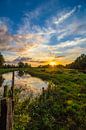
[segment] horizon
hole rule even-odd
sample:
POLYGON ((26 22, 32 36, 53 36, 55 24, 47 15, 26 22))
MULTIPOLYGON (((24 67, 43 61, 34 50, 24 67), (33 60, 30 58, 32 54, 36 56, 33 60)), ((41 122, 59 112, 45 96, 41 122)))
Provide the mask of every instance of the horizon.
MULTIPOLYGON (((18 58, 11 62, 12 61, 6 61, 5 60, 4 65, 11 65, 18 66, 18 62, 19 64, 20 62, 26 64, 26 63, 32 67, 36 67, 43 66, 41 67, 46 66, 52 66, 53 67, 61 65, 62 66, 66 67, 66 66, 71 64, 75 62, 77 59, 78 58, 82 56, 83 55, 85 56, 85 54, 82 54, 81 55, 71 62, 66 64, 61 64, 56 61, 55 60, 46 62, 40 61, 28 61, 27 63, 27 58, 22 57, 18 57, 18 58), (25 63, 25 61, 26 61, 26 62, 25 63), (39 64, 38 65, 38 63, 39 63, 39 64)), ((4 56, 3 58, 5 59, 4 56)))
POLYGON ((63 65, 68 64, 75 60, 76 58, 82 54, 86 54, 86 4, 85 0, 77 0, 73 1, 67 0, 65 3, 64 0, 39 0, 41 1, 37 0, 28 0, 24 0, 20 1, 14 0, 1 0, 0 3, 0 51, 4 56, 6 61, 12 62, 20 57, 22 58, 22 61, 29 63, 33 66, 46 65, 54 61, 58 64, 62 64, 63 65))

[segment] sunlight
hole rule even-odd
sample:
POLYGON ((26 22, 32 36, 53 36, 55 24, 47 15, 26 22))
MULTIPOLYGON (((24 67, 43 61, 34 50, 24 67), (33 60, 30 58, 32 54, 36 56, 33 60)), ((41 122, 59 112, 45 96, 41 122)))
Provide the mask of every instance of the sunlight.
POLYGON ((54 61, 52 61, 48 64, 51 65, 53 67, 57 65, 58 64, 54 61))

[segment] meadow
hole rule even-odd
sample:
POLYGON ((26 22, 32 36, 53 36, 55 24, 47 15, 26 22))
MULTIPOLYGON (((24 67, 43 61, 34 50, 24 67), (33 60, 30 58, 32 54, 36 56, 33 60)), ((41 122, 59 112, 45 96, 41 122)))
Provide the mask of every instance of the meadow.
POLYGON ((15 130, 45 130, 43 129, 50 130, 85 130, 86 128, 86 74, 82 73, 77 70, 68 69, 48 68, 40 68, 36 67, 38 68, 29 68, 25 70, 26 72, 34 76, 36 76, 48 81, 49 83, 47 90, 42 89, 44 90, 43 91, 41 95, 35 98, 31 99, 31 97, 28 98, 24 101, 18 101, 18 95, 19 91, 17 90, 16 91, 17 97, 16 95, 17 100, 15 109, 14 122, 14 126, 15 130))
MULTIPOLYGON (((44 66, 40 67, 36 67, 18 68, 1 68, 0 70, 0 74, 6 73, 14 71, 20 71, 31 75, 31 76, 40 78, 43 80, 48 82, 48 88, 46 89, 43 88, 41 94, 35 97, 31 94, 28 93, 28 97, 23 100, 20 100, 20 94, 22 91, 22 89, 19 89, 15 87, 14 94, 14 118, 13 116, 14 122, 13 129, 16 130, 63 130, 86 130, 86 74, 76 69, 71 69, 63 68, 65 67, 60 68, 56 66, 44 66)), ((9 91, 7 95, 9 96, 9 91)))

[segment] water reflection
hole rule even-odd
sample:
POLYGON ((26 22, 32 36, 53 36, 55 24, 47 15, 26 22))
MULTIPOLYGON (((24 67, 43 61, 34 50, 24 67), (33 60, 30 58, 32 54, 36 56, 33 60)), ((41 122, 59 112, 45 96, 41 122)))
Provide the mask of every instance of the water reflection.
POLYGON ((4 80, 3 76, 0 74, 0 99, 2 97, 3 93, 3 87, 2 87, 4 80))
POLYGON ((22 77, 23 76, 25 72, 20 70, 19 72, 18 70, 18 76, 22 77))
POLYGON ((1 87, 4 81, 4 79, 2 75, 0 73, 0 87, 1 87))
MULTIPOLYGON (((47 88, 47 83, 40 79, 41 78, 32 77, 31 75, 27 74, 23 71, 17 71, 19 72, 15 72, 15 87, 18 88, 22 88, 23 89, 22 94, 24 96, 28 95, 29 93, 33 93, 35 95, 40 94, 42 90, 43 86, 45 88, 47 88)), ((11 86, 12 78, 12 73, 5 73, 7 74, 3 74, 3 79, 5 79, 2 83, 2 87, 3 89, 5 85, 6 85, 10 87, 11 86)))

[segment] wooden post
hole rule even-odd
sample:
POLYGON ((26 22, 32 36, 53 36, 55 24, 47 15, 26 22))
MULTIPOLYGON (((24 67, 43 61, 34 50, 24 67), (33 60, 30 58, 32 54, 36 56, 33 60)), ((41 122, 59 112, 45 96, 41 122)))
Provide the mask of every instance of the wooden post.
POLYGON ((13 100, 14 92, 14 70, 12 76, 12 80, 11 93, 11 97, 13 100))
POLYGON ((3 99, 1 101, 1 111, 0 124, 0 130, 8 130, 6 129, 7 117, 7 102, 6 98, 7 94, 7 86, 4 86, 4 88, 3 99))
POLYGON ((11 93, 12 105, 12 112, 14 109, 14 78, 15 74, 13 70, 12 80, 11 93))
POLYGON ((7 113, 7 129, 5 130, 12 130, 13 128, 13 116, 14 110, 13 112, 14 108, 14 70, 12 74, 12 79, 11 92, 10 99, 9 97, 7 108, 8 108, 7 113))
POLYGON ((6 130, 6 123, 7 119, 6 121, 7 117, 7 104, 6 99, 2 99, 1 102, 1 111, 0 124, 0 130, 6 130))
POLYGON ((8 100, 7 109, 7 121, 6 130, 13 130, 13 114, 12 103, 12 99, 10 99, 8 100))
POLYGON ((1 101, 1 110, 0 125, 0 130, 12 130, 13 128, 13 117, 14 103, 14 72, 13 70, 12 79, 11 94, 9 99, 7 99, 7 86, 4 86, 4 90, 3 99, 1 101))

